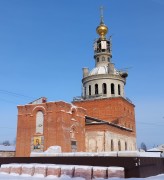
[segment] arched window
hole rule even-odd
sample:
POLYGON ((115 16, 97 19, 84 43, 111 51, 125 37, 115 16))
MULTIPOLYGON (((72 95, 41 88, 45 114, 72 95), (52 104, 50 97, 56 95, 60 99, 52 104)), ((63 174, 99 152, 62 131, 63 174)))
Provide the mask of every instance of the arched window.
POLYGON ((99 56, 97 59, 97 62, 99 62, 99 56))
POLYGON ((121 95, 120 83, 119 85, 118 83, 118 95, 121 95))
POLYGON ((76 136, 76 128, 75 127, 71 127, 70 135, 71 139, 76 139, 75 134, 76 136))
POLYGON ((102 60, 103 61, 105 61, 105 57, 103 55, 102 60))
POLYGON ((76 128, 75 126, 72 126, 70 130, 71 146, 72 152, 76 152, 77 151, 77 147, 76 134, 77 133, 76 128))
POLYGON ((119 139, 118 144, 118 151, 121 151, 121 144, 119 139))
POLYGON ((36 133, 44 134, 43 133, 43 127, 44 119, 44 115, 42 111, 38 111, 36 115, 36 133))
POLYGON ((95 84, 95 94, 98 94, 98 84, 95 84))
POLYGON ((115 94, 115 90, 113 82, 111 85, 111 94, 115 94))
POLYGON ((107 94, 107 88, 106 83, 103 83, 102 88, 103 94, 107 94))
POLYGON ((91 95, 91 85, 89 85, 89 95, 91 95))
POLYGON ((127 150, 127 142, 125 142, 125 150, 127 150))
POLYGON ((84 87, 84 95, 86 98, 86 87, 84 87))
POLYGON ((112 139, 111 142, 111 151, 114 151, 114 144, 112 139))

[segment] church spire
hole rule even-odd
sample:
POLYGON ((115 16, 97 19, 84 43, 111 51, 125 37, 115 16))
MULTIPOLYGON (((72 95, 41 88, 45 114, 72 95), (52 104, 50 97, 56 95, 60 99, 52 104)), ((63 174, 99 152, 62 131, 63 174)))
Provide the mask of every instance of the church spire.
POLYGON ((104 24, 103 9, 103 6, 101 6, 100 9, 100 24, 104 24))
POLYGON ((100 24, 96 29, 98 35, 99 33, 99 35, 101 39, 105 39, 105 35, 106 35, 108 31, 108 27, 104 24, 103 8, 101 5, 100 10, 100 24))

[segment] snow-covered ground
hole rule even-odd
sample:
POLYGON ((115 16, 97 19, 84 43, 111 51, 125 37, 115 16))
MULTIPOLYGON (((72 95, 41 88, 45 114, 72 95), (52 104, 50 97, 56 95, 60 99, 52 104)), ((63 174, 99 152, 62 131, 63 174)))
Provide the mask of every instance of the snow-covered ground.
MULTIPOLYGON (((0 174, 0 180, 46 180, 50 179, 59 180, 71 180, 69 179, 76 180, 86 180, 83 178, 72 178, 65 176, 58 178, 53 178, 55 177, 50 178, 46 178, 32 177, 26 177, 18 176, 6 175, 0 174)), ((164 180, 164 174, 156 176, 145 178, 127 178, 130 180, 164 180)), ((124 180, 121 178, 111 178, 108 180, 124 180)), ((98 180, 103 180, 102 178, 98 180)))

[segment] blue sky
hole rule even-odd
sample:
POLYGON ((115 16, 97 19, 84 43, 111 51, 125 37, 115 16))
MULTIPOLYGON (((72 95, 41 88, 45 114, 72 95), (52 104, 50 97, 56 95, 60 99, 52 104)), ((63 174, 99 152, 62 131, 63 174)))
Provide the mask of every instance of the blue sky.
POLYGON ((67 102, 71 102, 74 96, 81 95, 82 67, 89 67, 91 70, 94 66, 93 51, 93 44, 95 37, 97 39, 96 28, 99 24, 100 17, 99 8, 102 4, 104 7, 104 20, 109 29, 108 36, 112 35, 113 49, 113 61, 117 69, 121 69, 128 68, 129 75, 126 86, 126 96, 131 99, 136 106, 137 142, 140 145, 142 141, 149 147, 164 143, 163 136, 164 138, 164 110, 164 85, 163 81, 164 75, 164 20, 164 0, 158 0, 83 0, 79 1, 75 0, 68 1, 64 0, 0 0, 0 101, 0 141, 7 140, 13 141, 16 136, 17 114, 17 105, 23 105, 33 100, 42 96, 47 97, 49 101, 54 101, 63 100, 67 102))

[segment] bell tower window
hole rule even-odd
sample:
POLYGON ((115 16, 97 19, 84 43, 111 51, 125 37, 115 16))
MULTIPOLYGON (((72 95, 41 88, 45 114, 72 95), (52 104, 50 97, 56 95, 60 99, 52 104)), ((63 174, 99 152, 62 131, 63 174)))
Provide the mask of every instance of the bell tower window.
POLYGON ((119 85, 118 83, 118 95, 121 95, 120 83, 119 85))
POLYGON ((103 94, 107 94, 107 88, 106 83, 103 83, 102 87, 103 93, 103 94))
POLYGON ((86 87, 84 87, 84 95, 86 98, 86 87))
POLYGON ((98 84, 95 84, 95 94, 98 94, 98 84))
POLYGON ((103 61, 105 61, 105 57, 103 55, 102 60, 103 61))
POLYGON ((91 85, 89 85, 89 95, 91 95, 91 85))
POLYGON ((97 62, 99 62, 99 56, 97 59, 97 62))
POLYGON ((111 85, 111 94, 115 94, 115 88, 113 82, 111 85))

